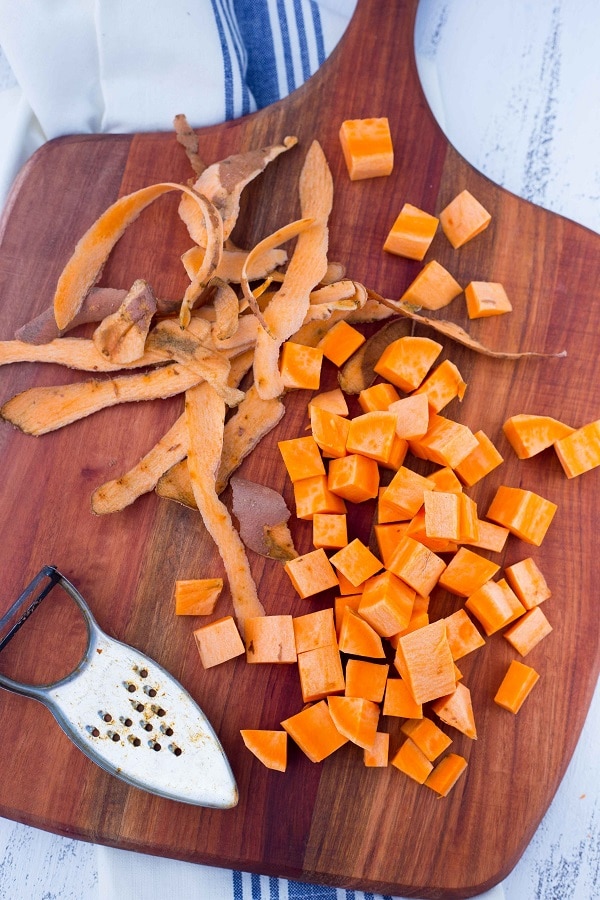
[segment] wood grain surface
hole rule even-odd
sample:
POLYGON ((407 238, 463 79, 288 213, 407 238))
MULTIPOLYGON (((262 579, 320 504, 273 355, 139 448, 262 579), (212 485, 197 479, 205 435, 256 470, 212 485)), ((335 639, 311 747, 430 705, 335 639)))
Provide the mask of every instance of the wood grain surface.
MULTIPOLYGON (((3 691, 0 696, 3 737, 0 814, 53 832, 152 854, 387 893, 433 897, 469 897, 500 881, 517 862, 556 791, 579 735, 600 667, 595 545, 599 472, 568 481, 552 451, 519 462, 501 433, 506 417, 521 412, 548 414, 578 427, 598 417, 597 326, 590 312, 600 241, 596 234, 514 197, 472 170, 446 142, 425 104, 416 75, 412 46, 415 3, 361 1, 340 46, 307 84, 282 102, 245 119, 200 131, 200 153, 207 162, 296 133, 300 145, 276 161, 245 193, 236 241, 246 247, 299 214, 296 181, 307 148, 315 137, 322 143, 336 184, 329 259, 343 261, 350 276, 388 297, 398 298, 421 266, 381 251, 388 230, 405 200, 436 213, 460 190, 467 187, 494 215, 488 231, 457 252, 439 233, 430 251, 463 285, 472 280, 502 281, 514 305, 510 315, 468 323, 462 297, 442 312, 496 350, 568 351, 566 358, 501 361, 443 342, 469 385, 464 401, 446 413, 489 435, 504 455, 504 464, 470 492, 484 512, 500 482, 530 489, 558 504, 557 516, 539 550, 512 538, 497 561, 504 565, 533 554, 554 592, 544 608, 555 630, 526 660, 540 672, 540 683, 516 718, 493 704, 494 691, 514 653, 499 634, 460 665, 472 694, 480 739, 455 736, 453 749, 469 758, 467 774, 444 800, 394 770, 365 769, 359 749, 348 745, 318 766, 292 746, 287 774, 269 772, 243 748, 239 728, 273 728, 303 705, 295 667, 248 666, 242 658, 204 672, 193 643, 190 620, 173 615, 174 579, 223 574, 222 564, 196 513, 150 494, 115 516, 93 517, 89 498, 96 486, 131 467, 182 412, 182 398, 113 407, 43 437, 28 437, 4 422, 0 425, 3 612, 43 564, 54 563, 78 586, 104 630, 150 655, 171 671, 201 704, 219 734, 238 780, 240 804, 227 812, 201 809, 147 795, 102 772, 72 745, 43 706, 3 691), (391 177, 352 183, 347 176, 336 133, 343 118, 388 115, 397 158, 391 177)), ((158 180, 186 181, 190 173, 184 154, 171 134, 65 137, 45 145, 28 163, 13 189, 0 230, 0 339, 10 339, 17 327, 49 305, 59 275, 80 235, 116 197, 158 180)), ((102 275, 102 284, 127 288, 136 277, 146 277, 160 296, 180 298, 186 283, 178 257, 189 245, 172 196, 150 206, 119 243, 102 275)), ((2 656, 2 671, 43 681, 65 672, 81 648, 81 629, 71 608, 44 610, 44 604, 2 656)), ((245 476, 280 489, 291 505, 291 491, 275 442, 304 432, 307 395, 303 391, 286 397, 287 416, 240 470, 245 476)), ((268 613, 300 613, 332 603, 332 595, 301 602, 279 564, 251 554, 252 569, 268 613)), ((0 369, 0 402, 33 385, 70 383, 84 376, 53 365, 18 364, 0 369)), ((460 607, 458 599, 438 591, 431 602, 434 617, 460 607)), ((294 524, 299 550, 311 549, 307 523, 294 524)), ((373 506, 364 506, 355 524, 368 537, 373 506)), ((394 748, 400 743, 399 720, 383 719, 394 748)), ((333 368, 325 367, 325 386, 336 383, 333 368)), ((217 612, 227 612, 227 594, 217 612)))

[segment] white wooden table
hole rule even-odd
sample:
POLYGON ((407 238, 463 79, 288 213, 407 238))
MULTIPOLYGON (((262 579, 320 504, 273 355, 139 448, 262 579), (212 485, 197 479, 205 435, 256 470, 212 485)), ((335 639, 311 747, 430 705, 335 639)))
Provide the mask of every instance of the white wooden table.
MULTIPOLYGON (((419 69, 429 102, 448 139, 472 165, 512 192, 600 232, 600 3, 588 0, 421 0, 415 38, 419 69)), ((224 896, 231 877, 223 873, 223 894, 219 893, 219 872, 168 860, 158 860, 61 838, 0 818, 0 900, 99 900, 174 895, 183 900, 224 896)), ((597 689, 578 747, 552 805, 520 862, 493 896, 513 900, 592 900, 600 895, 600 693, 597 689)), ((269 898, 270 881, 243 879, 243 898, 269 898)), ((591 326, 598 329, 600 343, 600 296, 589 297, 591 326)), ((11 76, 0 56, 0 88, 11 84, 11 76)), ((288 897, 287 887, 281 886, 279 897, 288 897)), ((308 886, 305 897, 313 896, 308 886)))

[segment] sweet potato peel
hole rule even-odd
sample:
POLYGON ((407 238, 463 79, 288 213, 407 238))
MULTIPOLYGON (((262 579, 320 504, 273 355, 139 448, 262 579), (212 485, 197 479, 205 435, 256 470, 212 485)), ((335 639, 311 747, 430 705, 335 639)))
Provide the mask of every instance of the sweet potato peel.
POLYGON ((140 279, 134 283, 116 312, 104 318, 94 332, 93 341, 100 354, 114 363, 131 363, 144 354, 145 343, 157 305, 154 295, 149 285, 140 279))
POLYGON ((189 438, 188 466, 194 497, 206 528, 216 544, 228 577, 234 613, 240 632, 244 636, 246 619, 266 614, 260 601, 242 541, 232 522, 228 509, 219 499, 214 485, 222 454, 225 405, 223 400, 209 384, 202 384, 186 393, 185 414, 189 438))
POLYGON ((58 329, 65 329, 80 309, 85 297, 96 282, 109 255, 114 246, 130 224, 135 221, 144 209, 160 196, 175 190, 183 192, 198 209, 206 228, 208 239, 206 253, 207 259, 186 291, 182 303, 182 316, 184 324, 190 308, 211 273, 218 264, 223 242, 221 218, 210 202, 194 190, 184 185, 168 182, 161 182, 144 188, 120 198, 105 211, 79 240, 73 254, 60 275, 54 297, 54 313, 58 329))

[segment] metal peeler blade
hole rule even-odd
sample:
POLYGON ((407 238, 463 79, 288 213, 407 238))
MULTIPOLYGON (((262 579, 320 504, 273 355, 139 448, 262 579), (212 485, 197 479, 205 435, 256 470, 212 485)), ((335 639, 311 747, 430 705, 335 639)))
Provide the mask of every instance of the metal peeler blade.
POLYGON ((63 730, 87 756, 105 770, 133 786, 163 797, 194 805, 225 809, 233 807, 238 803, 237 785, 221 743, 205 714, 179 682, 159 664, 141 652, 106 635, 97 624, 79 591, 52 565, 42 569, 0 621, 0 637, 8 622, 14 622, 4 637, 0 638, 0 652, 46 596, 59 584, 80 608, 87 627, 87 645, 82 659, 70 674, 58 681, 42 685, 23 684, 0 673, 0 687, 39 701, 49 709, 63 730), (15 619, 28 602, 24 612, 15 619))

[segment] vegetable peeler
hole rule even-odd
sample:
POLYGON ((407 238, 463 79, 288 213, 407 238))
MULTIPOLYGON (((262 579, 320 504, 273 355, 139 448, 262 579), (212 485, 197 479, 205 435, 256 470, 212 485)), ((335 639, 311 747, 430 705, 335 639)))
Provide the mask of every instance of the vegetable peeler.
POLYGON ((44 566, 0 621, 0 653, 44 599, 58 584, 78 606, 87 625, 87 644, 83 657, 71 673, 57 681, 42 685, 25 684, 0 674, 0 687, 40 701, 51 711, 61 728, 87 756, 105 770, 133 786, 163 797, 194 805, 225 809, 235 806, 238 800, 237 785, 221 743, 206 716, 190 695, 174 677, 155 661, 128 645, 111 638, 100 629, 79 591, 53 566, 44 566))

